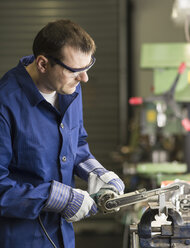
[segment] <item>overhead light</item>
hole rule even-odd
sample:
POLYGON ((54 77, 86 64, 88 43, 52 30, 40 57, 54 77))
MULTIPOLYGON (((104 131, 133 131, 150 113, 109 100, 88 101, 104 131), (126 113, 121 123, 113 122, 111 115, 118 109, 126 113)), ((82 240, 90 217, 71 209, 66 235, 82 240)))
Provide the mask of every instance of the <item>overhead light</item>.
POLYGON ((173 8, 172 10, 172 14, 171 16, 173 21, 178 24, 181 25, 183 25, 187 19, 190 19, 190 0, 174 0, 173 8))

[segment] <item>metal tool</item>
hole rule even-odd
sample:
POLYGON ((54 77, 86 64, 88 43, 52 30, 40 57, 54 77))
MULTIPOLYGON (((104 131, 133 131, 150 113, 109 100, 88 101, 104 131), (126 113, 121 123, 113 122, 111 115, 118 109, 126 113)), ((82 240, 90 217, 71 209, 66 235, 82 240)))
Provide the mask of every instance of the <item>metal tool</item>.
POLYGON ((151 198, 156 197, 158 198, 158 196, 164 193, 165 194, 169 192, 172 192, 179 189, 179 185, 172 185, 174 186, 163 187, 165 188, 160 188, 148 191, 145 190, 147 189, 142 189, 132 192, 121 195, 118 196, 115 192, 109 189, 102 189, 96 194, 92 196, 96 203, 100 211, 104 213, 108 213, 118 211, 121 207, 125 207, 140 202, 146 201, 151 198))

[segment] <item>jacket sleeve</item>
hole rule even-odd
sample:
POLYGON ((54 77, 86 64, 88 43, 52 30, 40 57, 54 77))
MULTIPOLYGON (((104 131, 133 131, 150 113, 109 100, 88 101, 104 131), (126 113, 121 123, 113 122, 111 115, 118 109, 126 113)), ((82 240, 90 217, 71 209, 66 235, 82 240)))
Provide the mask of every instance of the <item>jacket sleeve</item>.
POLYGON ((9 123, 6 119, 2 112, 0 114, 0 216, 19 218, 32 219, 36 218, 41 210, 44 206, 45 202, 48 198, 51 185, 51 183, 47 183, 41 184, 36 187, 29 183, 21 183, 11 178, 10 164, 11 166, 14 150, 13 145, 14 141, 13 136, 9 123))

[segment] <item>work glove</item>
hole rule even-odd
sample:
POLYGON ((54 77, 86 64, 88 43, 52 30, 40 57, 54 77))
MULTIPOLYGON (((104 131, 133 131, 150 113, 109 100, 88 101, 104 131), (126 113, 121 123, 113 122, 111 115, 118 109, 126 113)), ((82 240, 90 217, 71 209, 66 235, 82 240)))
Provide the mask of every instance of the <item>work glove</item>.
POLYGON ((68 223, 69 222, 75 222, 88 217, 96 214, 98 210, 97 209, 96 203, 94 201, 90 196, 87 191, 85 191, 78 189, 71 189, 70 197, 66 206, 61 213, 62 217, 66 219, 68 223))
POLYGON ((88 190, 89 194, 93 194, 97 193, 100 189, 108 189, 113 190, 116 194, 120 194, 119 195, 124 193, 124 189, 125 187, 123 182, 114 172, 106 170, 103 166, 102 168, 97 168, 93 170, 93 171, 89 173, 88 182, 88 190))
POLYGON ((60 183, 56 181, 53 181, 51 187, 50 195, 48 200, 44 209, 46 211, 52 211, 60 213, 63 218, 68 222, 75 222, 88 217, 97 213, 97 207, 95 202, 90 196, 87 191, 84 191, 80 189, 75 189, 67 185, 60 183))

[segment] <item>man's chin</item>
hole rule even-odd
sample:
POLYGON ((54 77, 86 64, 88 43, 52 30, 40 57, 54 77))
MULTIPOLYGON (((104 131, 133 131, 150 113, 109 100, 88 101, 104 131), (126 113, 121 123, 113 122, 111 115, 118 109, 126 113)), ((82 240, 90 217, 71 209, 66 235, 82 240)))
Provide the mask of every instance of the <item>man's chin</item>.
POLYGON ((65 89, 57 93, 69 95, 74 93, 76 90, 76 86, 68 89, 65 89))

